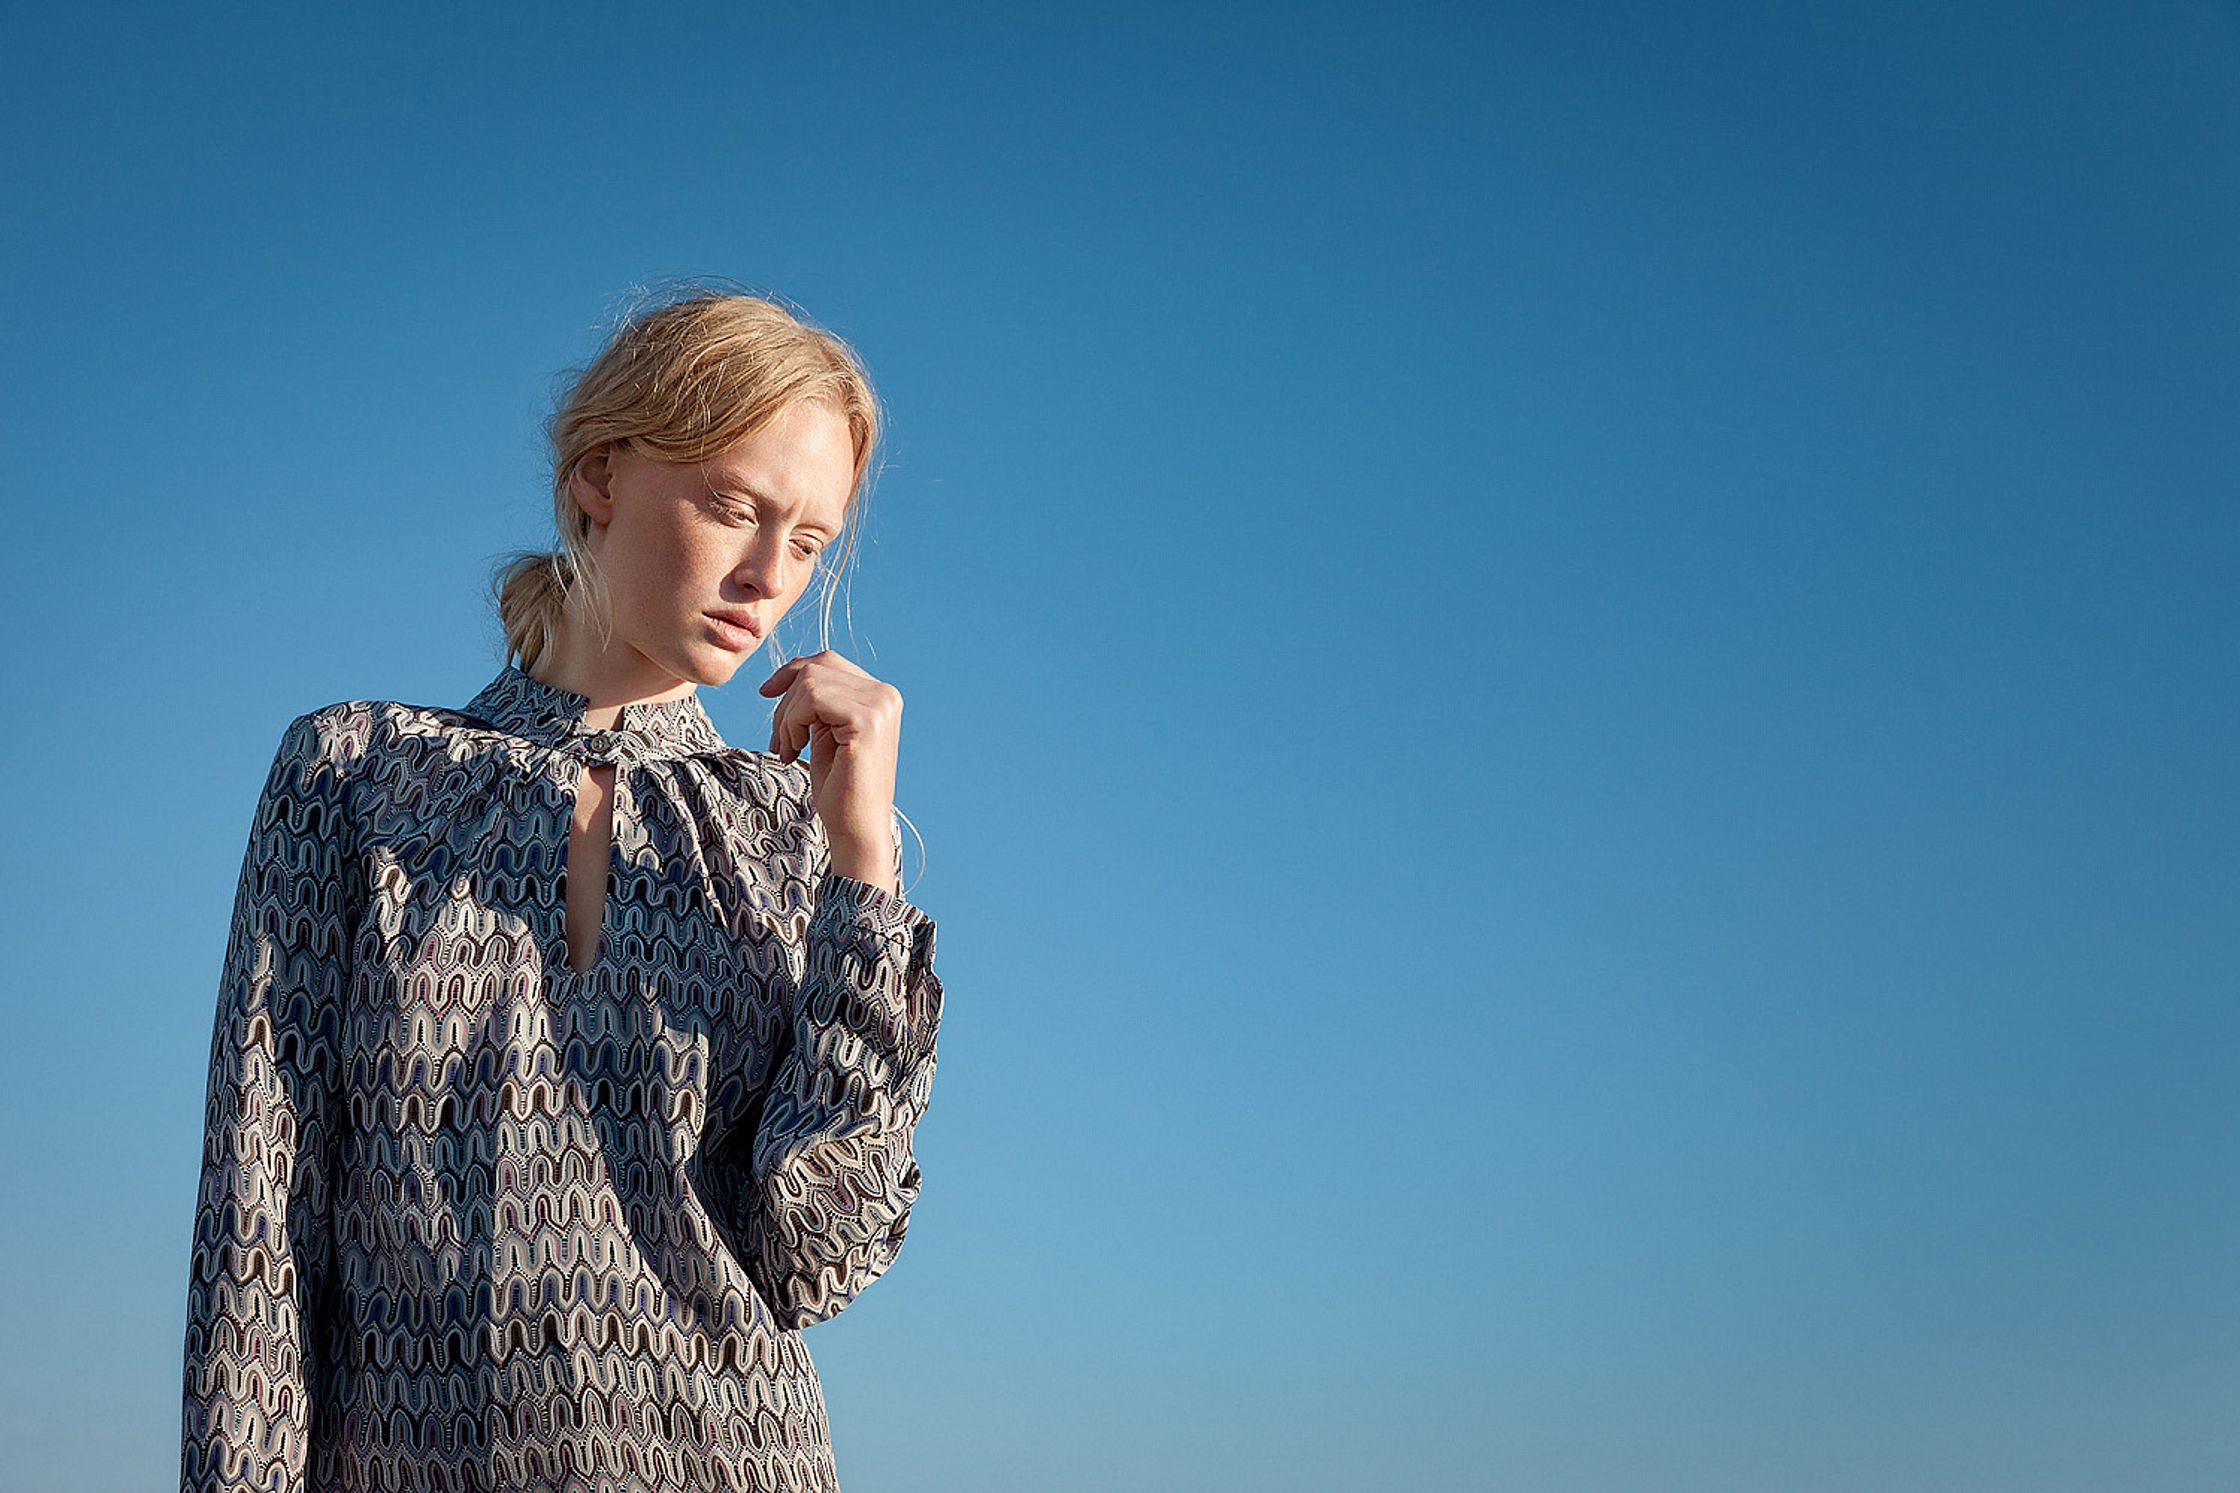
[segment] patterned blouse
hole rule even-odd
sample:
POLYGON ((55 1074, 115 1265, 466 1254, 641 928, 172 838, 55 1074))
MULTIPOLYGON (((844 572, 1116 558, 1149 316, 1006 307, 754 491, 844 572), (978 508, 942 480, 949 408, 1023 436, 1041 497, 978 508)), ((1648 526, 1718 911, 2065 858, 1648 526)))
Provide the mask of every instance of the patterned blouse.
POLYGON ((800 1330, 837 1313, 895 1261, 921 1180, 911 1141, 929 1100, 942 1000, 930 917, 883 886, 833 873, 805 762, 726 745, 697 698, 625 705, 613 730, 587 726, 588 700, 508 665, 462 709, 347 700, 288 724, 254 812, 216 1004, 185 1334, 183 1490, 349 1491, 838 1490, 821 1387, 800 1330), (586 763, 616 763, 606 918, 592 969, 570 967, 563 916, 572 805, 586 763))

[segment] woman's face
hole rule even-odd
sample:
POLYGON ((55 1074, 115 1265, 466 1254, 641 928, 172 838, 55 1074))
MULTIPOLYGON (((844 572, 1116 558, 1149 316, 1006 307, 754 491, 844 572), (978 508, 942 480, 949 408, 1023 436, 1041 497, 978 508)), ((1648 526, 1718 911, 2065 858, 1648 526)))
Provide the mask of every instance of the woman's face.
MULTIPOLYGON (((614 608, 613 636, 601 669, 638 672, 616 654, 633 649, 645 662, 676 679, 714 686, 725 683, 805 590, 814 573, 815 556, 838 537, 854 475, 854 454, 848 424, 821 401, 799 400, 757 434, 704 464, 671 464, 613 444, 583 459, 571 479, 571 494, 593 523, 586 539, 607 581, 614 608), (745 621, 753 635, 726 630, 714 619, 720 613, 745 621)), ((595 652, 598 634, 592 631, 585 646, 595 652)))

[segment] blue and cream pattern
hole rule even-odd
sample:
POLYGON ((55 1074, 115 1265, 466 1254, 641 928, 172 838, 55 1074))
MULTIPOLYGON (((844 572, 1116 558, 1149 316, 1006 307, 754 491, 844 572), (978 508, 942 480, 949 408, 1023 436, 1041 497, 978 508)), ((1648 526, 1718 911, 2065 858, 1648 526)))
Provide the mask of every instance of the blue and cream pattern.
POLYGON ((697 697, 626 705, 611 730, 587 725, 588 700, 508 665, 463 708, 341 701, 288 723, 257 804, 239 880, 212 1032, 204 1149, 187 1296, 182 1490, 655 1493, 839 1488, 821 1390, 801 1330, 840 1311, 895 1261, 921 1181, 912 1136, 928 1105, 942 1001, 931 918, 896 892, 834 872, 804 763, 726 745, 697 697), (586 763, 616 763, 607 907, 593 967, 569 966, 564 917, 570 821, 586 763))

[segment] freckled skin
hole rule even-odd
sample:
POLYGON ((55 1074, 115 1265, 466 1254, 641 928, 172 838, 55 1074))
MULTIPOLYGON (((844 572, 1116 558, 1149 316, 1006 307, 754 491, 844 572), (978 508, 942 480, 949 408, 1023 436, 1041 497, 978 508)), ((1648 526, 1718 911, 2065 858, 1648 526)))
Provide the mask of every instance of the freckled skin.
POLYGON ((606 579, 614 607, 613 638, 603 649, 591 618, 570 612, 551 679, 592 699, 591 724, 612 725, 623 701, 677 698, 689 684, 721 686, 745 663, 748 654, 718 640, 705 621, 711 607, 744 607, 767 634, 803 593, 814 576, 813 555, 840 533, 854 474, 852 442, 845 421, 822 403, 800 402, 754 436, 704 465, 668 463, 616 445, 583 459, 571 479, 571 494, 593 523, 587 542, 606 579))

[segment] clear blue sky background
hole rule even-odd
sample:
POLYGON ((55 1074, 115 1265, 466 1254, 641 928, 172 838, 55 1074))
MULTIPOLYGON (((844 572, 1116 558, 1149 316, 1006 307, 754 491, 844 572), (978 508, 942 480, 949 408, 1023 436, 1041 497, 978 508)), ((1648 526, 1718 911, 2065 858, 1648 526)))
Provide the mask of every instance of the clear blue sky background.
MULTIPOLYGON (((2225 4, 1763 4, 714 6, 238 7, 0 6, 3 484, 11 527, 8 944, 0 1481, 47 1491, 157 1488, 176 1475, 179 1359, 209 1026, 234 877, 261 771, 292 714, 346 697, 460 704, 498 668, 490 563, 551 533, 539 420, 633 286, 704 274, 780 292, 860 346, 897 421, 840 647, 905 691, 911 895, 938 919, 949 1010, 910 1246, 847 1313, 811 1331, 849 1492, 1357 1489, 1822 1493, 2232 1489, 2240 1479, 2240 1012, 2234 962, 2240 421, 2240 14, 2225 4)), ((753 667, 707 702, 735 743, 766 740, 753 667)))

